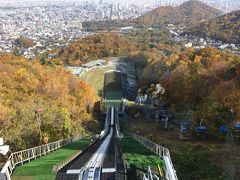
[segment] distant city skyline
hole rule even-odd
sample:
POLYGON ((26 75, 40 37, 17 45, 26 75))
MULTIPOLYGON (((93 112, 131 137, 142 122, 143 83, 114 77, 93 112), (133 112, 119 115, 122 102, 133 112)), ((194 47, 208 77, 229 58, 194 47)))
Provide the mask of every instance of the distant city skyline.
MULTIPOLYGON (((24 48, 19 52, 27 58, 34 58, 36 54, 41 54, 49 50, 63 47, 73 40, 77 39, 77 38, 86 36, 89 34, 83 31, 82 30, 82 22, 91 21, 111 20, 120 19, 134 19, 151 10, 160 6, 174 5, 178 5, 187 0, 180 0, 176 1, 172 0, 93 0, 52 0, 48 3, 47 0, 0 0, 0 52, 12 52, 15 47, 15 40, 21 37, 26 37, 32 39, 34 42, 34 47, 24 48)), ((208 1, 207 4, 223 10, 226 12, 230 11, 239 7, 239 0, 226 3, 215 0, 208 1)), ((216 44, 219 42, 215 42, 216 46, 217 48, 223 44, 216 44)), ((205 40, 209 43, 212 44, 212 40, 205 40)), ((180 34, 181 29, 176 33, 180 34)))
MULTIPOLYGON (((132 5, 134 5, 140 7, 149 7, 149 10, 160 6, 173 5, 178 5, 188 0, 51 0, 49 3, 49 0, 0 0, 0 7, 21 7, 42 6, 69 6, 73 5, 77 6, 83 3, 104 4, 122 4, 127 6, 132 5)), ((238 0, 199 0, 209 5, 219 9, 225 12, 228 12, 240 9, 240 1, 238 0)))
MULTIPOLYGON (((22 3, 27 2, 38 3, 45 2, 52 3, 61 2, 66 3, 83 2, 104 2, 109 2, 113 3, 117 2, 124 3, 128 2, 129 3, 150 3, 165 2, 180 3, 184 2, 189 0, 51 0, 51 2, 48 1, 50 0, 0 0, 1 3, 7 3, 12 4, 10 3, 24 2, 22 3)), ((217 2, 222 3, 220 2, 229 3, 238 2, 238 0, 199 0, 197 1, 213 2, 217 2)))

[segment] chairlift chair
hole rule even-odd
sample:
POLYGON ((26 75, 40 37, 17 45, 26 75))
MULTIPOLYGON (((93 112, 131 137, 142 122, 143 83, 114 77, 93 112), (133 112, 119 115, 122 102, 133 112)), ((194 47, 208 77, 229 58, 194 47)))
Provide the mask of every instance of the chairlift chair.
POLYGON ((220 126, 218 130, 219 130, 220 133, 225 134, 229 132, 229 128, 225 125, 221 125, 223 126, 220 126))
POLYGON ((239 129, 240 131, 240 123, 236 123, 234 126, 235 129, 239 129))
POLYGON ((196 131, 198 135, 203 134, 205 134, 207 130, 207 127, 205 126, 198 126, 196 129, 196 131))

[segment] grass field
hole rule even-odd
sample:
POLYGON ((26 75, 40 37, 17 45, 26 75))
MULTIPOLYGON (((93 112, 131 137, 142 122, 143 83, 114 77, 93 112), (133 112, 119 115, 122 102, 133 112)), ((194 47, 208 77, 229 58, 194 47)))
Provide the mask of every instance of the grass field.
POLYGON ((115 106, 113 107, 118 107, 119 110, 121 110, 122 100, 123 96, 122 87, 122 74, 118 72, 109 72, 105 74, 104 79, 104 98, 106 98, 103 103, 104 103, 104 108, 110 107, 115 106))
POLYGON ((85 81, 95 89, 96 89, 97 92, 100 96, 104 85, 104 76, 105 72, 113 68, 109 67, 97 67, 99 68, 95 68, 89 71, 84 73, 80 78, 85 81))
POLYGON ((58 150, 47 155, 32 161, 16 168, 12 176, 12 180, 54 180, 56 176, 56 174, 52 172, 53 165, 54 165, 71 156, 77 152, 77 151, 86 147, 91 143, 90 139, 84 139, 82 140, 81 140, 66 146, 58 150))
POLYGON ((105 100, 107 101, 103 101, 105 109, 106 108, 113 107, 113 106, 119 108, 117 109, 121 110, 122 102, 122 100, 105 100))
POLYGON ((145 147, 131 138, 127 137, 125 138, 123 138, 120 142, 123 149, 123 152, 125 156, 125 160, 132 165, 139 169, 144 169, 146 170, 148 166, 152 167, 152 168, 156 169, 158 164, 163 167, 164 163, 164 161, 160 159, 158 155, 155 154, 145 147))
POLYGON ((104 97, 108 100, 121 100, 123 96, 123 93, 119 91, 105 91, 104 94, 105 92, 105 96, 104 97))
POLYGON ((108 72, 110 73, 106 73, 104 77, 104 97, 108 100, 116 100, 122 99, 123 95, 122 90, 122 74, 118 72, 108 72))

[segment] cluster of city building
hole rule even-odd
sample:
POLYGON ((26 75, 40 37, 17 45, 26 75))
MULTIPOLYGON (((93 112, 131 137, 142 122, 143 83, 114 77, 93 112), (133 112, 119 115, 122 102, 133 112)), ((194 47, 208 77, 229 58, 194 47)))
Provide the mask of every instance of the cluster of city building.
POLYGON ((16 50, 16 40, 21 37, 30 39, 34 41, 34 47, 24 47, 18 48, 18 53, 28 58, 34 58, 36 54, 40 54, 52 49, 62 47, 79 37, 83 37, 90 34, 82 31, 82 22, 86 21, 99 20, 124 19, 137 17, 142 13, 150 9, 147 8, 143 9, 134 5, 124 6, 118 3, 98 3, 84 2, 81 4, 76 5, 76 4, 71 5, 63 4, 56 6, 47 6, 17 7, 19 2, 20 1, 16 1, 16 7, 2 7, 0 13, 0 52, 10 52, 16 50))
MULTIPOLYGON (((150 10, 157 7, 162 6, 175 6, 179 5, 188 0, 66 0, 50 0, 52 1, 46 0, 0 0, 0 7, 34 7, 39 6, 37 7, 56 6, 60 7, 65 6, 76 6, 81 8, 87 5, 93 7, 97 8, 106 9, 106 7, 117 7, 118 10, 122 10, 127 9, 131 11, 131 7, 135 12, 135 10, 142 11, 150 10)), ((211 6, 221 10, 225 12, 228 12, 236 10, 240 8, 240 4, 239 0, 199 0, 211 6)), ((94 8, 93 11, 95 10, 94 8)))
POLYGON ((216 8, 223 11, 223 12, 228 13, 232 11, 239 10, 240 8, 240 1, 238 0, 201 0, 208 5, 216 8))
POLYGON ((198 36, 184 33, 184 31, 185 27, 177 26, 172 25, 174 24, 169 24, 167 27, 168 31, 169 30, 173 37, 173 40, 182 44, 187 48, 194 47, 192 48, 201 49, 207 47, 214 47, 219 49, 230 50, 235 53, 240 53, 240 44, 228 43, 221 41, 222 40, 213 39, 209 37, 198 36))
MULTIPOLYGON (((86 21, 90 21, 120 19, 126 19, 135 18, 146 12, 159 6, 174 5, 178 5, 184 2, 186 0, 180 0, 176 1, 170 0, 124 0, 120 1, 100 0, 89 1, 83 0, 72 0, 66 1, 60 0, 56 0, 49 2, 45 0, 17 0, 19 1, 11 0, 0 0, 0 52, 16 52, 16 48, 17 48, 17 53, 23 55, 28 58, 34 58, 38 54, 44 53, 45 51, 66 46, 70 42, 79 37, 84 37, 90 34, 82 31, 82 22, 86 21), (29 47, 16 47, 16 40, 21 37, 33 40, 33 46, 29 47)), ((209 0, 207 3, 218 7, 227 11, 233 10, 232 7, 239 8, 240 6, 237 0, 233 0, 227 3, 227 8, 226 5, 226 0, 221 1, 209 0)), ((217 47, 226 47, 223 43, 209 39, 206 39, 200 42, 201 47, 206 44, 210 44, 217 47)), ((190 36, 176 36, 175 41, 195 41, 197 38, 190 36)), ((240 47, 231 44, 230 46, 235 50, 240 47)), ((128 29, 124 29, 120 31, 128 31, 128 29)))
POLYGON ((29 58, 33 58, 37 54, 42 53, 48 50, 61 47, 78 37, 88 35, 88 33, 81 31, 82 27, 81 21, 74 15, 72 11, 68 11, 67 9, 63 9, 58 7, 33 7, 31 8, 10 8, 2 9, 0 15, 0 52, 9 52, 14 51, 16 47, 15 45, 16 39, 21 37, 26 38, 33 40, 34 44, 32 47, 22 48, 20 49, 20 53, 25 56, 29 58))

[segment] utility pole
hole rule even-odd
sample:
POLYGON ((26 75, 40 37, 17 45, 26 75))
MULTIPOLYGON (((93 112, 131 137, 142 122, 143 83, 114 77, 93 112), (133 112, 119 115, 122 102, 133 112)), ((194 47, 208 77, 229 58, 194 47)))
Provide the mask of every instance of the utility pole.
POLYGON ((230 109, 231 115, 232 115, 231 120, 233 123, 234 115, 234 110, 232 109, 230 109))
POLYGON ((41 116, 40 116, 43 111, 41 108, 39 108, 35 110, 35 114, 36 120, 38 124, 39 132, 39 141, 41 145, 42 143, 42 138, 41 123, 41 116))
POLYGON ((168 126, 168 116, 167 118, 166 116, 165 121, 164 129, 167 130, 168 126))

